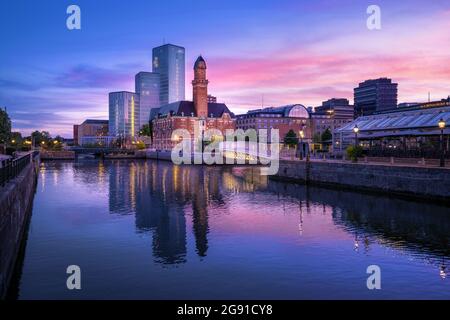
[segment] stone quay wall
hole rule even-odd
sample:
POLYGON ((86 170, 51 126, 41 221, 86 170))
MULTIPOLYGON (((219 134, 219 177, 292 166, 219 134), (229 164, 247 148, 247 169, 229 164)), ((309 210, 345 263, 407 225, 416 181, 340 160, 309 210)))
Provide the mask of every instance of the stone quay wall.
POLYGON ((4 186, 0 188, 0 299, 4 299, 7 293, 8 287, 11 280, 19 253, 24 242, 24 234, 31 214, 31 210, 35 192, 39 162, 38 156, 25 167, 19 175, 4 186))
POLYGON ((450 168, 407 166, 395 166, 358 163, 331 162, 321 161, 289 161, 281 160, 278 174, 271 177, 276 179, 287 180, 317 185, 332 186, 363 191, 375 191, 383 193, 418 197, 420 198, 441 200, 445 202, 450 202, 450 168))

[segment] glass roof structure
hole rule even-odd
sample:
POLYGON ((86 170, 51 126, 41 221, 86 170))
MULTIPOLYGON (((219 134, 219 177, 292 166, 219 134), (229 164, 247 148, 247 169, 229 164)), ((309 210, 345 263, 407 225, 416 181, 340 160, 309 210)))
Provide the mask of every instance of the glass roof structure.
POLYGON ((390 112, 360 117, 338 129, 334 132, 345 134, 353 133, 353 128, 357 126, 361 135, 367 134, 372 136, 395 135, 425 135, 441 133, 437 123, 442 119, 446 122, 445 134, 450 133, 450 106, 435 108, 426 108, 410 110, 397 110, 390 112))

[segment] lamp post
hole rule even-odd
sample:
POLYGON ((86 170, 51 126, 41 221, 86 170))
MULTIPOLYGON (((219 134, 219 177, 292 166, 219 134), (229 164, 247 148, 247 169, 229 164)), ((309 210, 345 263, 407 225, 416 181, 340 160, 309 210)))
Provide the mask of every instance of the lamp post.
POLYGON ((357 147, 358 139, 358 135, 359 129, 357 125, 355 123, 355 128, 354 126, 353 131, 355 135, 355 139, 354 144, 355 148, 357 147))
POLYGON ((440 136, 440 167, 445 167, 444 148, 443 141, 444 131, 446 124, 446 122, 441 118, 438 123, 438 125, 441 131, 440 136))
POLYGON ((300 141, 300 148, 301 146, 300 155, 300 160, 303 160, 303 150, 304 152, 303 140, 305 136, 305 134, 303 130, 303 129, 299 131, 300 141))

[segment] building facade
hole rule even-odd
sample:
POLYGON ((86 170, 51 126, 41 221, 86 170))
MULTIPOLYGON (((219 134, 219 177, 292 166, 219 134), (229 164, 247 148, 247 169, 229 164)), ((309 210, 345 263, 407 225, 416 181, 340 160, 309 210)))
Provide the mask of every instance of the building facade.
POLYGON ((145 124, 149 124, 150 118, 151 109, 160 107, 160 76, 158 73, 148 72, 139 72, 135 77, 135 92, 139 97, 139 129, 141 129, 145 124))
MULTIPOLYGON (((350 122, 354 120, 354 109, 353 105, 350 105, 348 99, 338 98, 334 98, 323 102, 321 106, 316 107, 312 115, 313 133, 313 137, 321 137, 323 133, 327 130, 332 134, 338 129, 350 122)), ((322 143, 331 143, 331 141, 319 141, 322 143)))
POLYGON ((153 147, 162 150, 170 150, 176 144, 181 141, 174 138, 172 134, 174 130, 180 129, 184 129, 188 131, 191 137, 192 144, 196 143, 195 138, 196 128, 202 131, 210 129, 217 129, 221 131, 224 136, 226 129, 235 129, 234 115, 224 103, 208 103, 208 96, 207 92, 208 82, 206 75, 206 62, 200 55, 194 65, 194 80, 192 81, 193 91, 193 101, 179 101, 162 106, 157 109, 152 111, 153 135, 153 147))
POLYGON ((359 84, 358 88, 354 88, 355 118, 360 116, 369 115, 379 112, 397 109, 397 96, 398 84, 391 81, 393 80, 386 78, 378 78, 380 79, 367 80, 359 84))
POLYGON ((154 48, 152 53, 153 57, 153 72, 160 74, 160 105, 165 105, 173 102, 185 100, 185 48, 170 44, 166 44, 161 46, 154 48))
POLYGON ((78 138, 79 125, 75 124, 74 126, 73 124, 73 133, 74 145, 79 145, 78 138))
POLYGON ((300 104, 296 104, 279 107, 272 107, 248 111, 246 114, 238 115, 236 119, 236 128, 241 129, 245 131, 249 129, 254 129, 258 132, 259 129, 266 129, 268 134, 267 141, 270 142, 271 130, 275 128, 279 130, 280 143, 283 141, 287 133, 291 130, 295 132, 297 137, 303 139, 303 142, 308 143, 312 142, 312 124, 310 114, 306 108, 306 107, 300 104))
POLYGON ((74 144, 77 145, 84 146, 88 144, 92 141, 100 137, 103 139, 104 138, 108 137, 109 133, 109 121, 105 120, 87 119, 82 124, 78 125, 74 125, 74 144))
POLYGON ((140 116, 139 95, 135 93, 124 91, 114 92, 109 93, 109 135, 118 138, 129 138, 133 139, 138 136, 140 128, 140 116))

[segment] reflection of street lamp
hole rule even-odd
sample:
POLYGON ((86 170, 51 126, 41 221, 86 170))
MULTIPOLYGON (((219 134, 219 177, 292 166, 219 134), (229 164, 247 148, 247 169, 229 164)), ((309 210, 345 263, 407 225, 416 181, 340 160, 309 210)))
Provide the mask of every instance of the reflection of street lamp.
POLYGON ((355 135, 355 143, 354 141, 355 148, 357 147, 358 137, 359 128, 358 127, 356 123, 355 126, 353 129, 353 131, 355 135))
POLYGON ((440 167, 445 167, 444 149, 443 142, 444 128, 445 130, 446 123, 443 118, 441 118, 438 123, 438 125, 441 131, 440 138, 440 167))

